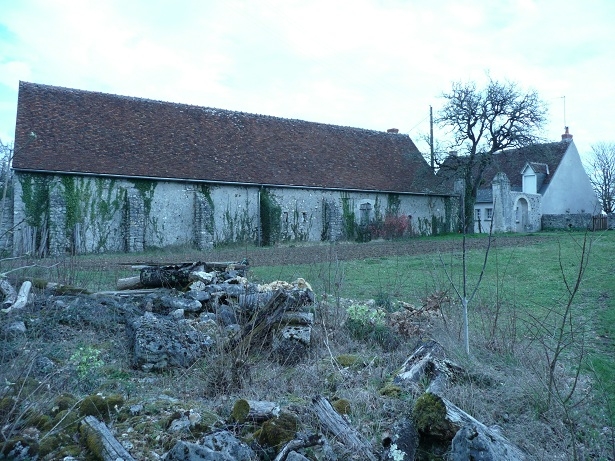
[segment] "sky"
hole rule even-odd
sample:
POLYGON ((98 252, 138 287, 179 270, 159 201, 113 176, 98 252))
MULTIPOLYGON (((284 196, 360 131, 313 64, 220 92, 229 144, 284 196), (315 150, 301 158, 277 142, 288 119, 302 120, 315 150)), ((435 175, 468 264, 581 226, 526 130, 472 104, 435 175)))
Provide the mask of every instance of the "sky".
MULTIPOLYGON (((476 82, 480 87, 489 79, 515 82, 524 91, 536 90, 549 109, 549 121, 540 136, 550 141, 560 140, 566 124, 584 160, 597 142, 615 142, 613 107, 615 100, 615 0, 165 0, 0 0, 0 140, 5 143, 13 141, 19 80, 50 85, 383 131, 393 127, 411 136, 421 151, 428 152, 429 110, 432 105, 435 117, 444 103, 443 94, 451 91, 453 82, 476 82)), ((436 142, 446 135, 436 127, 436 142)))

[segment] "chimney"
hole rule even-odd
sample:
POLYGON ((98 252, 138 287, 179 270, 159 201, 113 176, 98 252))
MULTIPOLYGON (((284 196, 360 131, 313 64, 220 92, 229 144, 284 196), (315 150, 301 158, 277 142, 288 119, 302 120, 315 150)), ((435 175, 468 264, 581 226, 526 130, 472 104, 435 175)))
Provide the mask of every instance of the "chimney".
POLYGON ((387 130, 387 133, 395 133, 395 134, 399 132, 399 129, 395 128, 391 128, 387 130))
POLYGON ((573 137, 573 135, 569 133, 569 128, 567 125, 565 128, 565 133, 561 135, 562 141, 571 142, 573 137))

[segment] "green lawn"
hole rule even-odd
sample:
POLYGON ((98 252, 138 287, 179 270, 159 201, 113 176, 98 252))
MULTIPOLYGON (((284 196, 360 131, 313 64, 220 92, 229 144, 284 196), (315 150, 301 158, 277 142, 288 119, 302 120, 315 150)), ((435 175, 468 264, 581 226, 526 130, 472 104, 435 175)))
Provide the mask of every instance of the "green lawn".
MULTIPOLYGON (((600 384, 610 396, 615 407, 615 231, 599 233, 552 233, 545 242, 528 246, 499 248, 496 243, 491 247, 482 281, 474 301, 470 305, 470 322, 475 331, 485 322, 485 312, 489 313, 488 306, 498 302, 507 304, 522 313, 530 313, 539 317, 549 310, 560 311, 568 298, 567 284, 572 289, 578 273, 584 241, 589 252, 589 260, 582 279, 581 286, 573 305, 573 321, 585 324, 588 347, 588 362, 594 366, 600 384), (472 310, 478 305, 488 308, 472 310)), ((338 262, 333 256, 331 261, 318 264, 268 267, 254 267, 251 274, 256 281, 291 280, 302 277, 312 284, 318 297, 326 292, 330 296, 362 300, 370 298, 396 300, 419 304, 422 298, 437 291, 447 291, 454 296, 449 277, 460 292, 462 287, 461 242, 459 238, 458 250, 448 253, 346 261, 338 262)), ((468 295, 473 289, 483 266, 485 251, 473 250, 467 253, 468 295)))

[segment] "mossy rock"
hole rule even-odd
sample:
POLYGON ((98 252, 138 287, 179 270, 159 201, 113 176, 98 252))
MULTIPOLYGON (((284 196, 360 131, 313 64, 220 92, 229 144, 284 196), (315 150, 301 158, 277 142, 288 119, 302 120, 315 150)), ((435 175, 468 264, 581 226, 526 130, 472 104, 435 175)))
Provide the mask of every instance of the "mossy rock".
POLYGON ((39 447, 37 442, 28 437, 18 436, 7 440, 1 445, 2 451, 0 455, 3 459, 36 459, 37 457, 39 447), (27 458, 22 456, 27 453, 27 458), (21 458, 17 456, 21 454, 21 458))
POLYGON ((379 390, 379 394, 383 396, 395 398, 400 398, 402 394, 402 389, 398 386, 391 383, 387 384, 379 390))
POLYGON ((15 405, 16 401, 13 398, 9 397, 5 397, 1 399, 0 400, 0 418, 4 419, 5 418, 7 417, 12 410, 15 405))
POLYGON ((332 406, 338 414, 343 415, 349 415, 351 412, 351 402, 346 399, 341 398, 336 400, 332 401, 332 406))
POLYGON ((294 439, 299 426, 298 420, 295 415, 288 413, 281 413, 279 417, 268 420, 263 423, 261 427, 254 435, 259 444, 265 446, 277 448, 281 447, 286 443, 294 439))
POLYGON ((336 357, 335 356, 335 360, 338 365, 342 367, 349 368, 354 366, 358 364, 362 364, 361 358, 354 354, 343 354, 336 357))
POLYGON ((53 405, 54 412, 58 412, 72 408, 76 404, 77 400, 73 395, 69 394, 61 394, 55 398, 53 405))
POLYGON ((78 412, 67 409, 61 411, 55 415, 52 424, 53 424, 52 428, 57 426, 60 430, 71 432, 77 432, 79 423, 82 418, 76 413, 78 412))
POLYGON ((44 457, 56 451, 55 459, 57 459, 61 456, 75 456, 80 453, 81 449, 78 445, 74 445, 73 434, 65 432, 60 432, 46 437, 40 442, 39 449, 39 456, 44 457), (71 446, 73 450, 68 451, 71 446))
POLYGON ((446 418, 446 407, 441 398, 434 394, 430 393, 423 393, 416 401, 414 406, 412 415, 418 431, 426 435, 442 439, 452 439, 456 431, 451 424, 446 418))
POLYGON ((33 426, 39 429, 43 430, 47 430, 51 428, 53 419, 49 416, 42 413, 36 412, 31 412, 33 413, 28 415, 25 421, 27 426, 33 426))
POLYGON ((82 442, 94 457, 95 459, 99 460, 103 460, 103 453, 104 447, 103 442, 99 434, 98 434, 86 424, 82 424, 80 427, 80 433, 82 442))
POLYGON ((108 421, 111 414, 115 413, 124 405, 124 398, 120 395, 116 394, 105 397, 97 394, 93 394, 83 399, 83 400, 79 405, 79 416, 93 416, 108 421))
POLYGON ((241 423, 245 422, 250 410, 250 405, 248 401, 244 399, 238 399, 235 403, 232 410, 231 414, 231 418, 235 421, 241 423))

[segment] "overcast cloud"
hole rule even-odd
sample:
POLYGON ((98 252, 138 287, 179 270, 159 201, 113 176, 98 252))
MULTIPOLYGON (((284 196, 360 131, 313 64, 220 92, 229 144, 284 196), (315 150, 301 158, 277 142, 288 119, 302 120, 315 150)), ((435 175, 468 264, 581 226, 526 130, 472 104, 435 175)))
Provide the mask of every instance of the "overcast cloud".
POLYGON ((412 1, 378 0, 254 0, 183 0, 0 0, 0 139, 5 142, 13 140, 19 80, 90 90, 384 131, 393 126, 410 135, 424 152, 428 148, 419 135, 428 133, 429 105, 436 111, 443 103, 440 95, 450 89, 453 81, 486 81, 486 71, 494 78, 518 82, 523 89, 536 89, 550 107, 550 123, 542 136, 558 141, 567 123, 578 147, 585 154, 596 141, 615 141, 613 110, 615 98, 615 1, 609 0, 564 1, 560 0, 416 0, 412 1))

